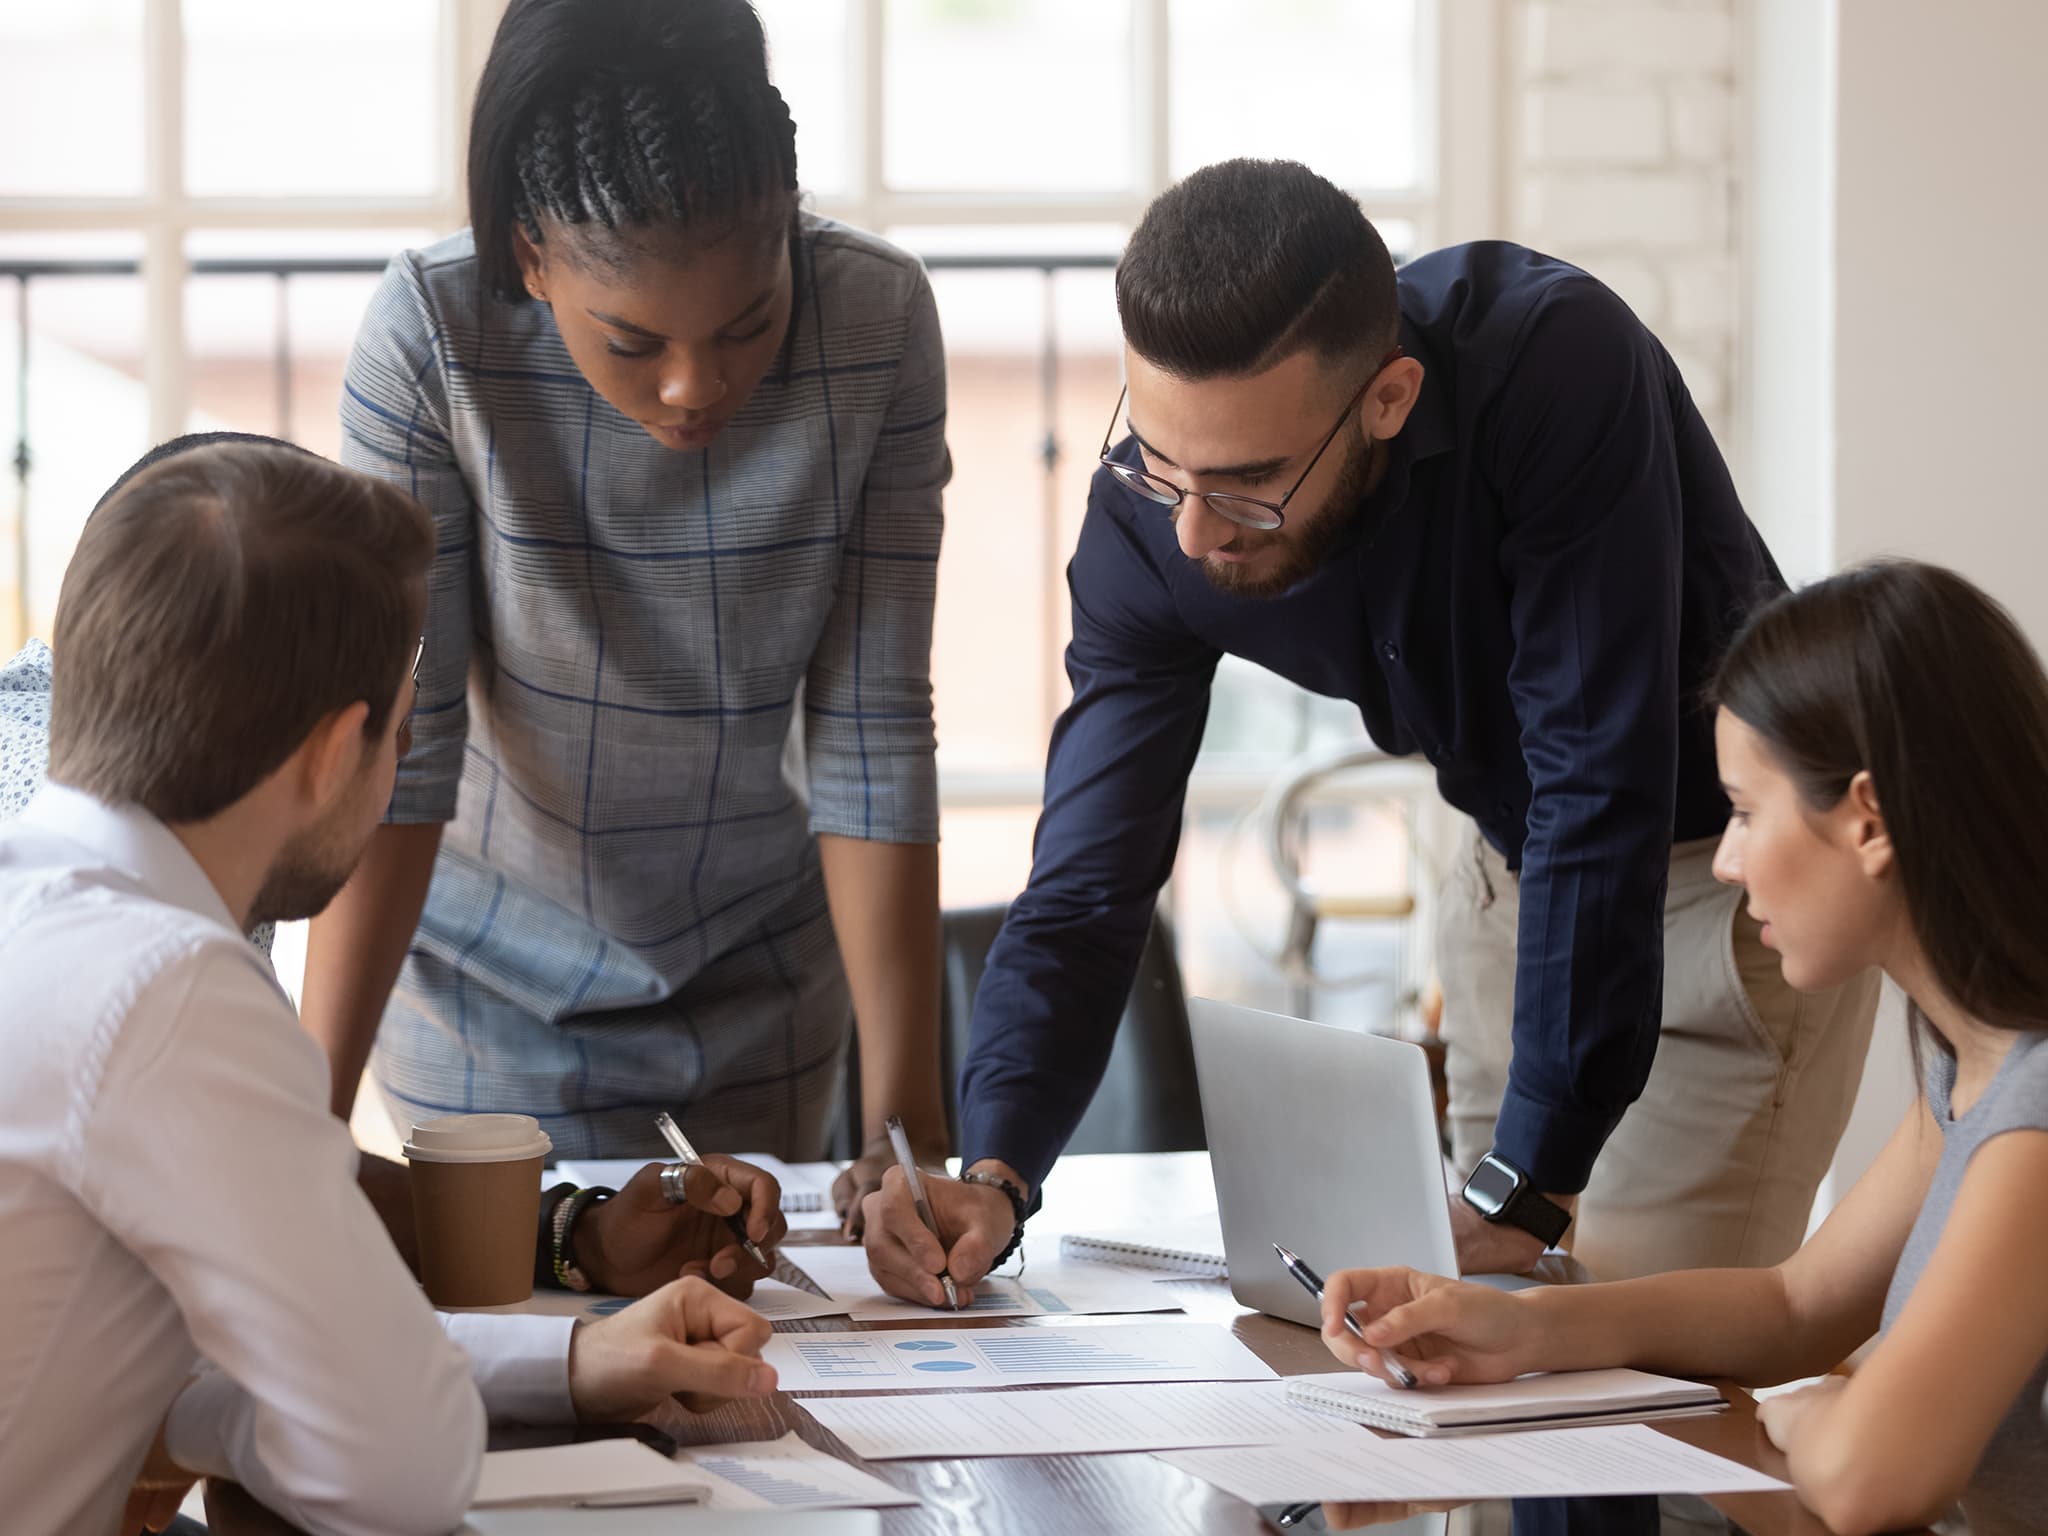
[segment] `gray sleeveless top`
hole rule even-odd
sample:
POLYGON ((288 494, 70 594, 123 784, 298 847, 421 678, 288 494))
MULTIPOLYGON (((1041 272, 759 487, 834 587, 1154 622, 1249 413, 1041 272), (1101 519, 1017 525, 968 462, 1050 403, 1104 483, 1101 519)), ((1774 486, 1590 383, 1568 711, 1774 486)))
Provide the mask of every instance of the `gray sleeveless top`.
MULTIPOLYGON (((1928 1195, 1905 1245, 1885 1302, 1882 1327, 1888 1331, 1905 1304, 1940 1239, 1970 1159, 1981 1145, 2007 1131, 2048 1128, 2048 1034, 2021 1034, 1978 1102, 1959 1119, 1951 1120, 1951 1097, 1956 1075, 1955 1059, 1936 1045, 1926 1050, 1925 1089, 1928 1103, 1945 1137, 1943 1154, 1928 1195)), ((2048 1356, 2034 1370, 1994 1434, 1962 1501, 1972 1536, 2048 1536, 2048 1356)))

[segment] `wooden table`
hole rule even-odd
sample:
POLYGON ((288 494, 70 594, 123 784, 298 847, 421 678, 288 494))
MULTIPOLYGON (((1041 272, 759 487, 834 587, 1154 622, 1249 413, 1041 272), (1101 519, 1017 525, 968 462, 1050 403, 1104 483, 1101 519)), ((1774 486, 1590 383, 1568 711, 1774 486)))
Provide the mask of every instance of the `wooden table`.
MULTIPOLYGON (((1013 1533, 1017 1536, 1063 1536, 1079 1532, 1189 1533, 1193 1536, 1271 1536, 1257 1510, 1145 1454, 862 1462, 787 1394, 766 1400, 731 1404, 704 1416, 667 1404, 647 1421, 685 1445, 771 1440, 791 1431, 920 1498, 920 1507, 882 1511, 887 1536, 934 1536, 938 1533, 1013 1533)), ((1214 1207, 1204 1154, 1070 1157, 1048 1179, 1046 1213, 1034 1225, 1026 1256, 1056 1257, 1055 1223, 1074 1230, 1144 1224, 1214 1207)), ((1223 1324, 1282 1376, 1330 1370, 1334 1365, 1315 1331, 1239 1308, 1222 1280, 1168 1281, 1190 1320, 1223 1324)), ((1760 1430, 1752 1400, 1737 1387, 1723 1386, 1732 1406, 1726 1415, 1659 1425, 1661 1431, 1735 1461, 1783 1478, 1784 1462, 1760 1430)), ((1717 1497, 1708 1501, 1753 1536, 1829 1536, 1825 1527, 1788 1492, 1717 1497)), ((231 1485, 215 1485, 208 1490, 209 1523, 227 1536, 264 1536, 291 1530, 231 1485)), ((959 1327, 1084 1326, 1113 1319, 965 1317, 959 1327)), ((780 1331, 828 1331, 930 1324, 851 1324, 843 1317, 779 1323, 780 1331)), ((825 1234, 798 1233, 784 1251, 800 1266, 803 1243, 825 1234)), ((1174 1314, 1151 1314, 1143 1322, 1175 1322, 1174 1314)))

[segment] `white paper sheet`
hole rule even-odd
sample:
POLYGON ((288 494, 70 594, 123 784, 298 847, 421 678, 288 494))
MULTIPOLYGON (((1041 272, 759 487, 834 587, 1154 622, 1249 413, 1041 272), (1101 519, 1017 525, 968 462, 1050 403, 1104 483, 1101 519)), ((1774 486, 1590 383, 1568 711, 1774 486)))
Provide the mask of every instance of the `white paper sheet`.
POLYGON ((474 1507, 563 1507, 700 1502, 710 1482, 696 1468, 681 1466, 634 1439, 609 1439, 485 1454, 473 1502, 474 1507))
POLYGON ((1289 1403, 1281 1382, 1218 1382, 1077 1387, 953 1397, 844 1396, 807 1399, 803 1406, 861 1457, 872 1460, 1110 1453, 1236 1445, 1279 1444, 1332 1433, 1329 1418, 1289 1403))
POLYGON ((836 1457, 814 1448, 793 1432, 776 1441, 691 1447, 680 1452, 679 1471, 709 1488, 708 1508, 722 1511, 851 1507, 874 1508, 915 1505, 918 1499, 836 1457))
MULTIPOLYGON (((1137 1313, 1180 1310, 1179 1299, 1155 1283, 1157 1277, 1099 1263, 1032 1263, 1018 1277, 992 1277, 976 1284, 974 1298, 961 1313, 986 1316, 1020 1316, 1137 1313)), ((844 1304, 844 1311, 855 1321, 910 1320, 946 1320, 962 1314, 890 1297, 873 1278, 863 1248, 807 1245, 784 1249, 784 1255, 825 1291, 844 1304)))
POLYGON ((1130 1382, 1271 1380, 1276 1374, 1222 1326, 1191 1324, 1117 1324, 1071 1328, 1028 1326, 976 1329, 793 1333, 777 1334, 763 1351, 785 1391, 948 1391, 999 1386, 1130 1382))
POLYGON ((1284 1445, 1159 1453, 1162 1460, 1253 1504, 1302 1501, 1402 1501, 1767 1491, 1787 1488, 1782 1482, 1637 1424, 1611 1427, 1533 1431, 1437 1440, 1325 1435, 1284 1445))

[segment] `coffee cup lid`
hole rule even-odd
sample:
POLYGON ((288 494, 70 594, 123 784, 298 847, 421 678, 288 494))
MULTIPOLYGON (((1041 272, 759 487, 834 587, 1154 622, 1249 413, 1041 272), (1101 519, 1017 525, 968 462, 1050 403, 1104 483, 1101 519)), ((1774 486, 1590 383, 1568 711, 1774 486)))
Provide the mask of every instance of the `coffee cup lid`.
POLYGON ((445 1116, 415 1123, 403 1151, 412 1161, 445 1163, 509 1162, 547 1156, 553 1145, 534 1117, 516 1114, 482 1113, 445 1116))

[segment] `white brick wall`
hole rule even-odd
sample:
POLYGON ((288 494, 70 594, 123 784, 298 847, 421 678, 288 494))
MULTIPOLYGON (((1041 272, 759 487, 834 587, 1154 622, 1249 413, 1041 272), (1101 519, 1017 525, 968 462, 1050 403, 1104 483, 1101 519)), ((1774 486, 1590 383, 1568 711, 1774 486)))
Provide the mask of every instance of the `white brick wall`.
POLYGON ((1733 453, 1731 395, 1737 356, 1739 231, 1734 217, 1738 173, 1735 131, 1739 0, 1506 0, 1512 30, 1507 85, 1510 95, 1509 217, 1514 238, 1583 266, 1610 283, 1670 348, 1725 451, 1733 453))

